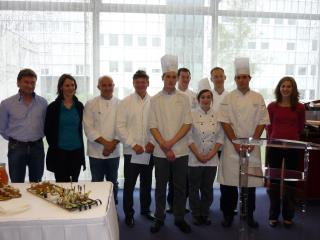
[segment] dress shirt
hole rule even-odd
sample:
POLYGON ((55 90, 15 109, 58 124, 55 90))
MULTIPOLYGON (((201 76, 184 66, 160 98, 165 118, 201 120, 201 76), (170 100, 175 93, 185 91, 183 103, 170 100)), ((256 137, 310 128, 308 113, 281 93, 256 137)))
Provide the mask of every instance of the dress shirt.
MULTIPOLYGON (((205 155, 214 148, 216 143, 224 144, 224 133, 222 128, 219 122, 217 122, 217 117, 215 113, 212 108, 207 112, 203 111, 200 107, 192 111, 192 127, 190 131, 189 138, 189 146, 193 143, 195 144, 197 149, 201 154, 205 155)), ((188 165, 193 167, 202 166, 217 166, 219 159, 217 154, 211 159, 205 163, 200 162, 193 153, 194 152, 190 151, 188 165)))
POLYGON ((97 138, 102 137, 110 142, 114 139, 118 139, 116 135, 116 115, 117 107, 119 100, 113 96, 109 101, 100 96, 98 96, 87 102, 84 109, 83 122, 84 130, 87 137, 87 152, 88 156, 95 158, 101 159, 114 158, 120 156, 119 149, 119 143, 115 150, 108 156, 103 156, 103 145, 96 142, 95 141, 97 138))
POLYGON ((23 98, 19 93, 2 101, 0 105, 0 133, 7 141, 10 138, 25 142, 38 140, 44 137, 44 123, 47 106, 47 101, 43 98, 35 94, 34 95, 32 101, 29 105, 26 105, 23 100, 23 98))
MULTIPOLYGON (((184 94, 176 90, 169 94, 163 90, 151 98, 150 109, 149 125, 149 129, 154 128, 158 129, 163 139, 167 141, 173 138, 183 125, 184 124, 192 124, 191 114, 191 110, 188 97, 184 94)), ((172 149, 176 157, 185 156, 189 154, 188 144, 188 140, 186 136, 185 136, 174 145, 172 149)), ((161 158, 166 158, 165 154, 160 147, 158 143, 155 143, 154 156, 161 158)))
POLYGON ((148 121, 150 105, 150 97, 147 93, 143 99, 136 93, 133 93, 121 101, 118 106, 116 121, 116 126, 117 134, 123 144, 124 148, 124 154, 131 154, 135 153, 132 148, 137 144, 143 147, 149 142, 153 144, 155 143, 148 128, 148 121))

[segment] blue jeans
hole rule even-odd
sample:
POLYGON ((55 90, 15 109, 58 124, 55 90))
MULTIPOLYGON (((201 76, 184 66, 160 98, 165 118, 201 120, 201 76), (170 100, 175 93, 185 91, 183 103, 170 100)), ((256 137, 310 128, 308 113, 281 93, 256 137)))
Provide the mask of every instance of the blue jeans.
POLYGON ((41 182, 44 170, 44 160, 45 154, 42 140, 30 143, 23 143, 16 141, 10 140, 8 146, 8 152, 9 174, 11 182, 16 183, 23 183, 25 179, 26 172, 26 168, 28 165, 29 175, 29 182, 41 182))
POLYGON ((118 176, 118 172, 120 157, 113 158, 107 159, 99 159, 91 157, 89 157, 90 167, 92 178, 92 182, 100 182, 104 181, 104 179, 113 183, 114 187, 113 188, 114 198, 116 205, 118 202, 117 194, 118 192, 118 182, 117 180, 118 176))

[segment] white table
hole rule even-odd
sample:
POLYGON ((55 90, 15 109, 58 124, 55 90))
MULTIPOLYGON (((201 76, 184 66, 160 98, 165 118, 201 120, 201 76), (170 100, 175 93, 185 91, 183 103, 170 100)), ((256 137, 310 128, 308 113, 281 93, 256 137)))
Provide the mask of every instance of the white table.
MULTIPOLYGON (((91 190, 90 198, 95 199, 101 199, 102 205, 98 206, 86 211, 80 211, 70 212, 44 200, 26 191, 30 185, 29 183, 11 184, 13 186, 20 189, 22 196, 21 198, 11 200, 0 203, 4 207, 16 206, 18 207, 27 204, 31 207, 23 212, 12 214, 0 214, 0 240, 90 240, 119 240, 119 231, 118 220, 113 195, 113 185, 109 182, 79 182, 80 185, 86 184, 86 192, 91 190)), ((58 184, 70 187, 70 183, 66 184, 58 184)))

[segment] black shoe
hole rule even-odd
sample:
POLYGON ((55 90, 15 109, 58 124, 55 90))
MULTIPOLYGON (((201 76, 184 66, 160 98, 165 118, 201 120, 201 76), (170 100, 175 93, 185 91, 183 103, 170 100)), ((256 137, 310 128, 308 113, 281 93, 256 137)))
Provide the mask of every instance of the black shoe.
POLYGON ((191 232, 191 228, 185 220, 180 220, 182 221, 175 221, 174 225, 175 224, 183 233, 189 233, 191 232))
POLYGON ((254 228, 258 228, 259 226, 258 222, 254 220, 254 218, 253 217, 249 217, 247 220, 247 223, 249 227, 254 228))
POLYGON ((160 231, 161 227, 163 226, 163 222, 160 221, 156 219, 155 218, 154 222, 150 228, 150 232, 152 233, 156 233, 160 231))
POLYGON ((173 214, 173 207, 169 207, 166 211, 167 213, 172 214, 173 214))
POLYGON ((234 216, 238 215, 238 210, 236 209, 235 208, 233 212, 234 216))
POLYGON ((126 218, 125 216, 125 221, 126 225, 130 228, 133 228, 135 224, 133 216, 131 217, 132 216, 127 216, 126 218))
POLYGON ((185 212, 186 214, 190 212, 190 210, 186 208, 185 207, 185 212))
POLYGON ((199 216, 194 216, 193 219, 193 221, 192 221, 194 225, 197 225, 198 226, 202 224, 202 218, 199 216))
POLYGON ((208 216, 202 216, 202 223, 206 225, 211 225, 212 221, 211 220, 208 216))
POLYGON ((274 228, 275 227, 278 225, 278 220, 274 219, 270 219, 269 222, 269 226, 274 228))
POLYGON ((283 223, 284 227, 288 229, 292 227, 293 223, 293 221, 291 220, 284 220, 283 223))
POLYGON ((145 217, 147 219, 151 221, 154 221, 155 219, 155 218, 151 213, 147 212, 148 213, 141 213, 141 215, 145 217))
POLYGON ((221 222, 223 223, 221 223, 224 228, 228 228, 231 227, 233 220, 233 216, 224 216, 224 220, 221 222))

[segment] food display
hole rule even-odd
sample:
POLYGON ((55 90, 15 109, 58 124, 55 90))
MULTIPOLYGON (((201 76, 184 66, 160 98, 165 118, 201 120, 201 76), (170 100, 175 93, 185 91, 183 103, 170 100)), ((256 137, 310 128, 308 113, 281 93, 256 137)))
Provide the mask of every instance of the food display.
POLYGON ((0 183, 0 201, 11 200, 9 199, 16 198, 20 198, 21 196, 20 191, 17 189, 9 185, 2 183, 0 183))
POLYGON ((73 186, 71 182, 71 188, 65 188, 61 186, 56 185, 46 181, 47 182, 33 183, 31 185, 27 190, 29 192, 61 207, 64 209, 71 211, 79 210, 79 211, 91 209, 93 206, 97 206, 103 203, 98 199, 94 200, 88 197, 91 191, 85 192, 85 185, 81 186, 82 185, 77 185, 77 187, 73 186))

